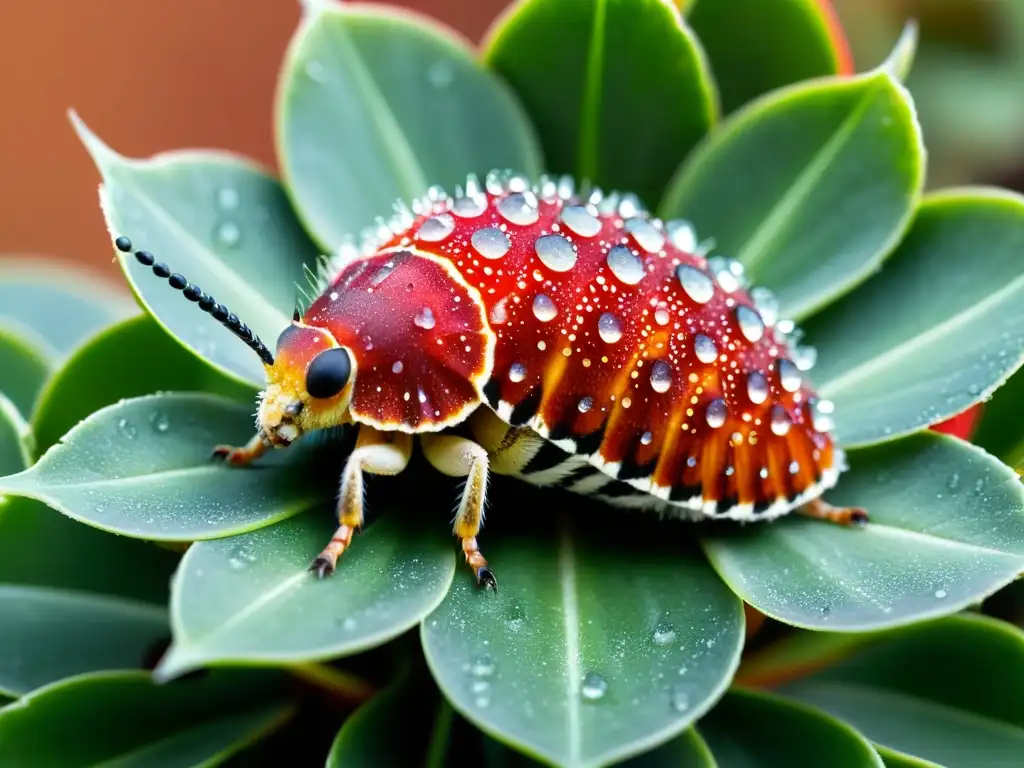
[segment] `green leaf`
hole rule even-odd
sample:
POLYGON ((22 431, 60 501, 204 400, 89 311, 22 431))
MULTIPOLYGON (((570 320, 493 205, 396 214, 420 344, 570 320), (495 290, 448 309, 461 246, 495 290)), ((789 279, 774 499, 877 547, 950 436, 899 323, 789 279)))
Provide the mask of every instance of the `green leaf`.
POLYGON ((173 585, 171 609, 174 643, 156 672, 162 680, 211 663, 238 662, 261 664, 315 660, 348 655, 382 644, 414 626, 442 600, 451 582, 455 562, 453 544, 435 527, 428 531, 413 518, 390 516, 369 526, 339 561, 336 573, 322 581, 309 571, 310 564, 327 543, 336 527, 332 505, 251 534, 194 545, 184 558, 173 585))
POLYGON ((75 521, 31 499, 11 498, 0 509, 0 582, 115 595, 164 606, 168 600, 170 579, 178 560, 175 554, 150 544, 133 539, 112 535, 75 521))
POLYGON ((507 168, 532 176, 540 172, 541 162, 530 125, 506 86, 481 67, 467 43, 453 32, 417 15, 355 4, 310 2, 285 58, 279 86, 277 116, 278 155, 299 215, 315 238, 331 252, 372 224, 377 216, 390 216, 396 198, 409 202, 422 197, 431 185, 453 186, 465 182, 467 174, 507 168))
POLYGON ((717 117, 717 98, 701 45, 672 4, 663 0, 601 0, 597 2, 563 2, 559 0, 520 0, 508 9, 483 44, 485 62, 512 85, 539 131, 549 172, 569 174, 602 187, 637 194, 649 205, 655 206, 675 168, 708 131, 717 117))
POLYGON ((33 437, 29 426, 23 419, 15 406, 0 392, 0 477, 20 472, 30 465, 33 446, 33 437))
POLYGON ((66 677, 95 670, 136 669, 143 665, 149 651, 169 634, 166 610, 149 604, 124 599, 42 587, 0 584, 0 625, 4 628, 0 636, 0 691, 17 696, 66 677))
POLYGON ((274 698, 266 679, 249 671, 243 674, 212 674, 203 679, 156 685, 145 672, 123 672, 93 673, 70 678, 38 690, 0 710, 0 764, 79 768, 84 765, 115 765, 120 767, 183 766, 213 765, 277 727, 292 715, 292 707, 274 698))
POLYGON ((79 347, 49 381, 41 395, 33 419, 38 454, 43 453, 80 421, 92 413, 123 399, 166 391, 204 391, 251 403, 255 398, 255 390, 225 377, 189 353, 148 315, 139 315, 106 328, 79 347))
POLYGON ((855 633, 793 630, 782 637, 745 653, 735 679, 735 684, 759 688, 773 687, 782 681, 805 676, 852 654, 855 650, 881 636, 884 632, 859 632, 855 633))
POLYGON ((80 269, 63 262, 50 261, 45 257, 27 257, 0 258, 0 326, 13 331, 41 351, 52 361, 58 360, 93 332, 107 324, 134 314, 137 310, 128 294, 104 280, 99 280, 94 272, 80 269))
POLYGON ((27 471, 0 480, 0 492, 35 498, 79 521, 115 533, 152 540, 189 541, 232 535, 275 523, 316 505, 335 494, 336 478, 315 460, 308 442, 265 456, 247 468, 230 467, 210 457, 215 444, 242 445, 253 435, 252 407, 200 394, 153 395, 125 401, 91 414, 27 471))
POLYGON ((730 113, 756 98, 777 88, 816 77, 839 74, 842 62, 832 37, 828 19, 819 0, 730 0, 726 3, 715 0, 697 0, 687 15, 687 20, 706 51, 720 94, 724 113, 730 113))
POLYGON ((26 418, 30 415, 38 393, 49 372, 49 365, 44 352, 38 349, 27 340, 0 325, 0 358, 3 362, 0 372, 0 394, 4 394, 26 418))
POLYGON ((849 454, 851 468, 828 498, 833 504, 865 507, 873 521, 864 528, 849 528, 821 521, 791 517, 766 525, 751 526, 742 530, 732 527, 704 538, 704 547, 716 570, 741 597, 763 613, 788 623, 811 628, 861 631, 905 624, 956 612, 1005 586, 1024 570, 1024 487, 1009 469, 979 449, 953 437, 927 432, 849 454))
POLYGON ((520 500, 494 504, 489 519, 513 519, 525 509, 535 509, 536 524, 525 531, 490 530, 483 543, 501 585, 497 595, 479 590, 469 572, 461 572, 443 603, 421 626, 423 646, 434 678, 456 709, 484 731, 528 753, 563 766, 606 764, 652 748, 681 732, 722 694, 735 670, 743 641, 743 608, 696 553, 681 546, 680 533, 648 520, 632 522, 629 537, 605 535, 616 526, 605 509, 573 500, 572 516, 555 513, 565 502, 548 495, 544 502, 520 500))
POLYGON ((1019 696, 1009 694, 1024 687, 1024 634, 1009 625, 977 615, 962 615, 899 631, 891 641, 870 646, 855 656, 812 677, 786 686, 783 692, 844 719, 870 739, 890 749, 953 768, 1015 765, 1024 751, 1024 711, 1019 696))
POLYGON ((680 216, 691 221, 702 238, 714 238, 717 250, 744 263, 751 280, 775 292, 785 316, 801 319, 868 278, 899 240, 910 220, 924 179, 924 150, 909 94, 890 74, 880 71, 853 78, 830 78, 777 90, 732 115, 687 161, 673 181, 659 212, 665 220, 680 216))
POLYGON ((1024 415, 1021 411, 1021 403, 1024 403, 1024 368, 1019 370, 1005 383, 997 389, 992 399, 984 405, 979 423, 971 441, 997 456, 1024 475, 1024 415))
MULTIPOLYGON (((272 348, 280 332, 289 324, 298 295, 297 280, 304 286, 303 264, 313 264, 318 253, 294 216, 282 186, 254 164, 235 155, 214 151, 177 151, 142 160, 123 158, 106 145, 72 112, 74 127, 103 177, 100 198, 107 224, 114 236, 127 235, 136 247, 147 250, 228 307, 272 348)), ((266 374, 258 357, 240 340, 129 255, 118 256, 133 291, 148 312, 189 350, 221 371, 251 385, 262 385, 266 374)))
POLYGON ((783 766, 787 767, 814 767, 827 765, 831 768, 882 766, 883 762, 869 742, 850 726, 819 711, 766 693, 732 689, 699 724, 699 729, 719 765, 734 768, 783 766))
POLYGON ((1000 190, 965 189, 932 194, 923 202, 906 237, 881 271, 857 290, 810 320, 804 327, 807 343, 818 346, 818 360, 814 374, 819 394, 836 402, 836 439, 848 446, 866 444, 905 434, 951 417, 990 395, 1024 360, 1024 271, 1020 254, 1024 248, 1024 197, 1000 190))

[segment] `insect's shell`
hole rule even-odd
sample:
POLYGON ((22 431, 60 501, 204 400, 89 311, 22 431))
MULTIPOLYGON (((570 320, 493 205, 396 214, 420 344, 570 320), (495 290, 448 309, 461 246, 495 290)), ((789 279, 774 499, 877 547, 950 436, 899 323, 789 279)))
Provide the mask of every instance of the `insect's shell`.
POLYGON ((544 179, 532 186, 520 177, 491 174, 482 189, 473 177, 452 199, 436 190, 409 210, 403 209, 361 253, 342 260, 303 320, 311 325, 332 328, 341 343, 354 348, 359 365, 351 408, 356 419, 390 429, 425 431, 459 423, 484 400, 506 424, 529 426, 544 439, 519 475, 538 484, 556 484, 629 506, 655 506, 680 516, 745 520, 778 516, 834 486, 844 459, 829 437, 831 403, 817 398, 805 378, 810 352, 794 348, 792 323, 778 320, 772 295, 762 289, 747 290, 739 263, 718 257, 706 258, 690 225, 681 221, 663 223, 648 216, 634 196, 574 191, 571 181, 544 179))

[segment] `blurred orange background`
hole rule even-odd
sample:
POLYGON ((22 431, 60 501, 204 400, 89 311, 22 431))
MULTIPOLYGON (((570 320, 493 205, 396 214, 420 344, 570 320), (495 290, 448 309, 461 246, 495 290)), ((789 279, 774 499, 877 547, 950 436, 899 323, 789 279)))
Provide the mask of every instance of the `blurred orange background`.
MULTIPOLYGON (((65 112, 72 106, 93 130, 121 154, 144 157, 168 149, 191 147, 223 148, 243 153, 273 167, 272 109, 278 66, 301 13, 298 0, 38 0, 27 2, 4 1, 0 3, 0 79, 5 107, 0 126, 0 254, 37 255, 70 259, 96 269, 111 279, 118 279, 97 197, 98 173, 71 128, 65 112)), ((400 4, 446 22, 475 42, 507 0, 403 0, 400 4)))

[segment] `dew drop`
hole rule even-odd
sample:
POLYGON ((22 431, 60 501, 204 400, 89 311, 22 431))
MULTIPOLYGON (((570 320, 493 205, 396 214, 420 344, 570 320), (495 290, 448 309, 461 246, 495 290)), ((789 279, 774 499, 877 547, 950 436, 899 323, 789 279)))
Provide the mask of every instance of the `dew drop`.
POLYGON ((750 400, 755 404, 761 404, 767 399, 769 392, 766 378, 763 373, 756 371, 750 371, 747 376, 747 389, 750 400))
POLYGON ((166 413, 160 411, 156 411, 150 417, 150 422, 155 431, 159 433, 165 433, 169 430, 170 424, 170 420, 166 413))
POLYGON ((507 295, 493 305, 489 313, 489 318, 492 324, 497 325, 504 325, 508 320, 507 305, 508 299, 507 295))
POLYGON ((649 253, 658 253, 665 246, 665 237, 653 223, 646 219, 637 217, 625 220, 623 229, 632 235, 634 239, 641 248, 649 253))
POLYGON ((693 266, 683 264, 678 266, 676 270, 676 276, 687 295, 694 301, 700 304, 708 303, 714 294, 714 283, 706 273, 693 266))
POLYGON ((536 295, 532 304, 532 310, 535 317, 540 321, 546 323, 554 319, 557 315, 557 308, 552 299, 546 294, 541 293, 536 295))
POLYGON ((437 89, 443 89, 448 88, 452 84, 454 77, 454 69, 450 61, 438 61, 429 66, 426 73, 428 82, 437 89))
POLYGON ((217 242, 226 247, 234 248, 241 242, 241 231, 238 225, 232 221, 223 221, 217 226, 216 233, 217 242))
POLYGON ((239 204, 239 196, 237 191, 231 187, 224 187, 218 191, 217 198, 218 205, 222 210, 227 211, 233 210, 237 208, 239 204))
POLYGON ((805 372, 812 369, 816 363, 817 353, 815 347, 797 347, 792 350, 792 359, 799 370, 805 372))
POLYGON ((686 689, 682 686, 676 685, 671 692, 670 700, 671 708, 676 712, 682 713, 688 710, 690 705, 690 699, 686 689))
POLYGON ((799 370, 794 362, 785 358, 778 360, 778 368, 781 387, 788 392, 796 392, 800 387, 802 383, 802 378, 799 370))
POLYGON ((523 381, 526 375, 526 366, 520 362, 515 362, 511 364, 508 373, 509 380, 515 383, 523 381))
POLYGON ((520 226, 532 225, 538 221, 539 213, 537 208, 528 197, 525 193, 513 193, 501 199, 497 206, 498 213, 510 223, 520 226))
POLYGON ((724 400, 720 398, 715 398, 708 403, 705 412, 705 418, 709 426, 716 429, 722 427, 725 423, 728 413, 728 409, 724 400))
POLYGON ((751 342, 756 342, 760 340, 764 333, 765 327, 762 319, 755 309, 746 305, 740 305, 736 307, 736 318, 743 336, 751 342))
POLYGON ((673 379, 671 366, 663 360, 655 360, 651 367, 650 376, 650 383, 655 392, 662 393, 667 392, 671 385, 673 379))
POLYGON ((487 227, 475 231, 471 237, 471 244, 478 253, 485 258, 494 260, 504 257, 512 246, 507 234, 497 227, 487 227))
POLYGON ((485 196, 481 194, 469 196, 459 197, 452 201, 452 213, 461 218, 474 218, 483 214, 487 206, 487 200, 485 196))
POLYGON ((668 325, 671 319, 671 315, 667 307, 663 303, 657 307, 657 308, 654 314, 655 320, 657 324, 663 326, 668 325))
POLYGON ((321 83, 326 82, 327 78, 325 69, 322 63, 316 60, 311 59, 306 62, 304 66, 304 71, 307 77, 316 82, 321 83))
POLYGON ((137 428, 125 418, 121 418, 118 422, 117 427, 121 435, 130 440, 135 438, 137 434, 137 428))
POLYGON ((695 253, 697 246, 697 238, 695 230, 690 222, 682 219, 678 219, 667 222, 666 229, 671 244, 678 249, 690 254, 695 253))
POLYGON ((608 687, 608 682, 603 676, 595 672, 589 672, 583 677, 581 688, 581 694, 584 699, 594 701, 601 699, 607 693, 608 687))
POLYGON ((482 654, 472 660, 469 672, 476 677, 487 677, 493 674, 495 670, 494 662, 488 654, 482 654))
POLYGON ((427 330, 431 329, 436 325, 436 321, 433 311, 428 307, 423 307, 414 317, 413 321, 416 326, 427 330))
POLYGON ((426 242, 438 242, 442 241, 454 232, 455 222, 453 216, 448 213, 442 213, 425 220, 417 232, 417 238, 426 242))
POLYGON ((606 343, 612 344, 618 342, 622 336, 622 327, 619 318, 611 312, 605 312, 599 317, 598 324, 598 332, 601 339, 606 343))
POLYGON ((822 400, 812 399, 809 404, 813 428, 818 432, 828 432, 835 428, 834 422, 830 416, 833 411, 834 407, 833 403, 828 400, 822 400))
POLYGON ((718 354, 718 350, 713 340, 708 336, 701 334, 697 334, 694 340, 694 347, 696 356, 702 363, 709 364, 716 361, 718 354))
POLYGON ((618 215, 625 220, 639 215, 643 211, 639 198, 633 193, 628 193, 621 196, 618 202, 618 215))
POLYGON ((772 406, 770 413, 770 424, 772 432, 778 436, 785 436, 788 432, 791 426, 791 421, 784 407, 778 403, 772 406))
POLYGON ((653 640, 655 644, 662 646, 670 644, 676 640, 677 634, 675 630, 671 625, 665 624, 658 624, 653 633, 653 640))
POLYGON ((393 363, 391 370, 395 374, 401 374, 404 369, 404 365, 402 361, 397 361, 393 363))
POLYGON ((947 591, 942 589, 934 591, 934 597, 937 599, 943 599, 947 597, 947 591))
POLYGON ((779 307, 779 303, 777 299, 771 291, 764 287, 759 286, 754 288, 749 292, 756 308, 767 326, 774 326, 778 319, 779 307))
POLYGON ((593 405, 593 398, 588 396, 587 396, 580 399, 577 405, 577 407, 580 413, 587 413, 592 409, 593 405))
POLYGON ((653 441, 653 433, 649 431, 645 431, 640 438, 640 443, 643 445, 650 445, 653 441))
POLYGON ((643 262, 632 250, 622 245, 616 245, 609 250, 606 262, 613 275, 619 280, 628 285, 636 285, 642 280, 645 274, 643 262))
POLYGON ((730 269, 729 260, 719 256, 709 260, 709 268, 715 275, 716 280, 720 288, 727 293, 732 293, 736 291, 740 288, 740 282, 736 274, 730 269))
POLYGON ((599 219, 592 215, 584 206, 566 206, 561 213, 561 221, 572 232, 583 237, 594 237, 601 231, 602 225, 599 219))
POLYGON ((555 272, 567 272, 576 264, 577 254, 575 247, 564 237, 558 234, 549 234, 538 237, 534 245, 535 251, 543 264, 555 272))

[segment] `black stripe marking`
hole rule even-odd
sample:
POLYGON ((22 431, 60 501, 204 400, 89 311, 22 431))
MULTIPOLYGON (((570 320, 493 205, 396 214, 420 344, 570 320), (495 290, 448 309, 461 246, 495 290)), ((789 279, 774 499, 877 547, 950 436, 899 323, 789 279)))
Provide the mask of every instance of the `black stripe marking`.
MULTIPOLYGON (((592 476, 599 471, 588 465, 582 465, 575 468, 568 474, 559 481, 556 485, 561 488, 568 488, 580 481, 592 476)), ((597 493, 600 489, 597 491, 589 491, 588 493, 597 493)))
POLYGON ((644 496, 649 495, 633 487, 626 483, 613 480, 611 483, 603 487, 600 491, 601 494, 610 497, 644 496))
POLYGON ((568 460, 569 455, 562 449, 545 439, 537 452, 521 470, 521 474, 529 474, 551 469, 558 466, 568 460))
POLYGON ((669 500, 674 502, 679 501, 686 501, 692 498, 702 496, 703 490, 702 485, 688 485, 680 483, 672 486, 669 496, 669 500))
POLYGON ((524 426, 535 415, 540 405, 542 392, 538 386, 523 400, 519 404, 515 405, 509 418, 509 423, 514 426, 524 426))
POLYGON ((576 437, 577 447, 576 453, 579 455, 588 456, 596 454, 599 450, 604 439, 605 431, 605 425, 603 425, 597 430, 587 435, 576 437))
POLYGON ((496 409, 500 400, 500 382, 492 376, 484 386, 483 389, 483 393, 486 400, 491 407, 496 409))

